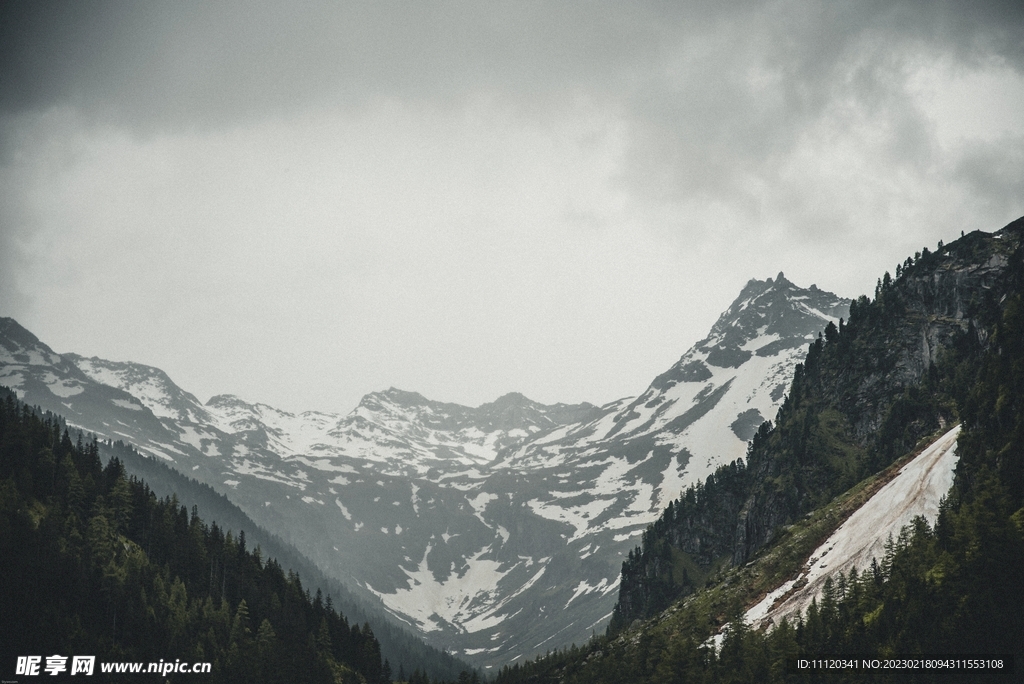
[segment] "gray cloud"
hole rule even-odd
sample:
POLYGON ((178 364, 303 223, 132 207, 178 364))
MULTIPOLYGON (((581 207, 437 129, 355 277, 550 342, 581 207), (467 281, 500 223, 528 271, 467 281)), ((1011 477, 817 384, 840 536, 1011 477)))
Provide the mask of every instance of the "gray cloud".
POLYGON ((954 55, 967 64, 1002 58, 1019 69, 1024 63, 1024 13, 1012 2, 964 3, 902 2, 823 3, 810 1, 762 3, 426 3, 194 3, 68 2, 7 2, 0 23, 0 113, 12 114, 68 104, 87 116, 143 132, 167 128, 221 126, 329 103, 357 107, 378 96, 454 105, 480 91, 504 94, 512 106, 543 109, 580 93, 621 109, 633 125, 635 161, 637 185, 657 194, 734 193, 736 173, 761 172, 789 153, 810 122, 847 97, 867 116, 888 117, 896 107, 905 123, 892 133, 895 157, 927 155, 927 147, 904 133, 921 128, 920 114, 904 103, 903 78, 909 53, 954 55))
POLYGON ((475 3, 242 3, 43 3, 8 4, 0 27, 6 75, 0 105, 8 113, 67 101, 99 115, 123 117, 128 125, 179 122, 200 125, 257 116, 325 100, 357 104, 371 95, 437 99, 456 98, 480 87, 538 93, 585 82, 629 66, 639 45, 645 44, 655 22, 642 11, 543 3, 515 6, 475 3))
MULTIPOLYGON (((574 276, 601 288, 601 270, 614 274, 601 294, 619 317, 633 315, 629 272, 657 260, 653 273, 681 273, 679 288, 691 290, 690 320, 656 334, 698 336, 719 305, 710 292, 783 270, 838 290, 872 285, 878 270, 917 248, 974 227, 990 229, 1022 212, 1022 124, 1012 120, 990 134, 968 129, 943 80, 962 73, 1024 73, 1024 15, 1015 3, 824 2, 789 0, 768 3, 582 2, 481 3, 69 2, 6 2, 0 5, 0 297, 10 313, 40 311, 39 276, 69 244, 110 269, 109 249, 125 249, 130 286, 110 274, 107 320, 158 301, 168 325, 216 325, 233 294, 262 284, 241 274, 256 263, 265 278, 295 279, 289 291, 266 290, 266 307, 292 313, 325 336, 373 323, 405 335, 401 323, 378 312, 390 307, 423 326, 508 327, 486 339, 538 345, 529 362, 546 363, 549 377, 566 363, 541 357, 540 335, 601 335, 601 324, 585 322, 579 302, 593 293, 550 275, 573 254, 588 253, 603 266, 574 276), (189 318, 169 293, 192 287, 216 303, 189 318), (629 230, 641 231, 644 251, 621 255, 604 251, 629 230), (487 297, 505 302, 509 323, 495 323, 480 302, 487 297), (494 273, 529 291, 529 302, 504 297, 494 273), (330 326, 309 303, 340 306, 330 326), (280 226, 311 233, 297 246, 280 226), (948 96, 937 105, 928 87, 948 96), (844 259, 827 264, 841 245, 844 259)), ((88 279, 73 250, 56 293, 75 293, 69 282, 88 279)), ((260 308, 250 302, 230 323, 258 335, 260 308)), ((1024 110, 1024 96, 991 100, 1007 111, 1024 110)), ((199 346, 214 353, 227 340, 210 331, 199 346)), ((464 362, 485 377, 494 360, 480 356, 464 362)), ((406 385, 429 393, 429 378, 417 376, 406 385)), ((437 352, 462 343, 453 332, 437 352)), ((572 361, 581 368, 602 363, 590 357, 572 361)))
POLYGON ((890 51, 896 44, 922 40, 967 59, 1005 58, 1018 65, 1023 57, 1021 12, 1015 3, 832 3, 800 2, 703 4, 639 2, 635 3, 313 3, 239 2, 193 3, 67 2, 6 2, 0 22, 0 59, 4 65, 0 108, 9 113, 69 102, 101 115, 124 117, 126 124, 160 121, 215 122, 292 107, 325 97, 355 103, 374 95, 449 99, 483 87, 542 97, 573 88, 588 88, 614 97, 637 96, 641 105, 646 86, 665 93, 665 62, 683 52, 686 84, 733 90, 745 64, 755 57, 782 77, 782 102, 787 112, 813 111, 828 100, 840 65, 872 35, 890 51))
POLYGON ((1002 138, 990 143, 980 143, 970 146, 956 162, 955 176, 968 184, 974 194, 992 205, 989 209, 992 213, 1011 215, 1015 211, 1019 211, 1021 198, 1024 197, 1024 136, 1002 138))
MULTIPOLYGON (((672 191, 684 194, 723 186, 728 193, 737 191, 730 178, 752 171, 769 171, 779 158, 789 153, 811 123, 834 110, 836 126, 850 125, 857 118, 871 118, 890 128, 888 146, 894 161, 919 159, 925 164, 930 150, 922 113, 908 101, 905 80, 909 59, 955 53, 972 60, 1004 57, 1021 67, 1019 46, 1011 40, 1007 12, 975 7, 970 19, 948 5, 936 12, 924 11, 932 7, 883 3, 820 4, 807 2, 760 5, 703 35, 693 48, 680 36, 676 70, 663 75, 632 99, 633 116, 646 131, 638 148, 639 165, 655 159, 681 173, 665 178, 672 191)), ((1012 15, 1020 27, 1023 12, 1012 15)))

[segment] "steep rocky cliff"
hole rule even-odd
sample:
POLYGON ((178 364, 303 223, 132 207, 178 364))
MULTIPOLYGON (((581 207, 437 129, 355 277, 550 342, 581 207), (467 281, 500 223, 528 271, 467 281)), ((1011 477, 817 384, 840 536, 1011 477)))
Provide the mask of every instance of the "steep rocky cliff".
POLYGON ((897 266, 895 279, 888 272, 878 282, 873 300, 863 296, 851 304, 849 320, 828 326, 821 337, 810 345, 774 423, 765 422, 751 441, 746 460, 720 468, 704 484, 688 490, 644 533, 643 542, 625 563, 612 629, 653 614, 700 582, 719 563, 740 564, 750 559, 778 530, 906 453, 920 438, 957 419, 954 397, 965 393, 977 371, 977 361, 986 348, 1008 292, 1019 286, 1024 248, 1024 218, 993 234, 975 232, 932 252, 926 249, 897 266))

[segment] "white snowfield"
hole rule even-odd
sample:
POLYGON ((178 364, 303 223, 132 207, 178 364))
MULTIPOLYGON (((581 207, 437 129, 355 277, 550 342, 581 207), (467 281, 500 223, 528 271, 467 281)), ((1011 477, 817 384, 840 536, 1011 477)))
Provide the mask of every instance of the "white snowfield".
MULTIPOLYGON (((655 423, 644 432, 658 433, 658 443, 686 450, 693 455, 681 476, 680 492, 686 487, 705 481, 718 467, 745 457, 748 441, 737 436, 729 426, 739 414, 755 408, 762 418, 774 418, 782 402, 782 395, 771 398, 771 392, 780 385, 788 387, 795 367, 807 354, 806 344, 766 357, 754 356, 738 368, 722 368, 706 364, 713 377, 706 383, 680 383, 663 394, 666 402, 674 401, 679 409, 666 411, 666 417, 655 423), (664 429, 668 422, 698 402, 700 393, 711 386, 716 389, 728 386, 724 396, 703 416, 678 434, 664 429)), ((770 340, 778 335, 765 335, 763 327, 758 330, 758 336, 748 344, 755 350, 766 345, 761 338, 770 340)), ((683 359, 705 361, 708 355, 690 351, 683 359)), ((822 327, 834 319, 824 316, 821 320, 822 327)))
POLYGON ((872 558, 882 559, 887 539, 898 537, 900 530, 918 516, 922 516, 932 525, 938 517, 940 502, 952 487, 957 459, 956 442, 960 427, 956 426, 938 439, 903 468, 896 477, 883 487, 841 525, 824 543, 813 552, 798 577, 783 584, 745 613, 745 621, 758 628, 778 624, 784 616, 793 620, 810 606, 812 599, 820 599, 826 579, 830 576, 847 575, 855 566, 859 573, 870 567, 872 558), (778 600, 805 578, 807 584, 783 600, 778 600))

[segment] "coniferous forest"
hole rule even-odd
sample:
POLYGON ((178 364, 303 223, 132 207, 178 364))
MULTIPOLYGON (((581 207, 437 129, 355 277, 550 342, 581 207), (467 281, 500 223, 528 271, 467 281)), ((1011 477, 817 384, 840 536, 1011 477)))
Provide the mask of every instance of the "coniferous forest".
MULTIPOLYGON (((244 530, 236 534, 200 519, 195 506, 190 511, 173 496, 159 499, 142 480, 126 476, 122 462, 114 456, 103 466, 98 441, 73 438, 59 417, 29 408, 4 389, 0 405, 0 603, 4 606, 0 637, 5 664, 25 655, 95 655, 99 661, 209 662, 213 669, 201 679, 214 682, 389 682, 401 675, 381 658, 380 647, 369 624, 351 624, 318 589, 312 595, 299 576, 247 545, 244 530)), ((417 668, 400 676, 426 683, 429 678, 417 668)), ((97 667, 94 677, 125 681, 125 674, 102 674, 97 667)), ((467 682, 477 676, 463 673, 467 682)))
MULTIPOLYGON (((934 526, 919 518, 888 544, 885 556, 866 569, 828 581, 822 598, 795 622, 785 621, 766 632, 750 629, 741 618, 745 608, 739 581, 724 573, 706 583, 722 592, 707 600, 688 574, 673 574, 673 540, 697 512, 712 520, 751 491, 759 450, 775 449, 777 461, 792 460, 799 466, 803 452, 825 453, 842 443, 843 427, 822 388, 839 386, 829 369, 850 369, 873 341, 864 339, 867 330, 890 330, 899 319, 904 292, 886 273, 873 301, 862 297, 851 310, 851 325, 832 326, 810 349, 774 426, 766 422, 752 443, 747 463, 725 465, 704 484, 686 491, 643 536, 643 542, 624 563, 622 596, 634 596, 633 615, 654 619, 626 624, 621 617, 622 599, 607 634, 580 648, 575 646, 501 671, 496 681, 502 684, 525 682, 844 682, 1021 681, 1024 652, 1024 287, 1024 263, 1015 253, 1005 296, 971 303, 986 332, 968 331, 956 339, 918 386, 908 388, 893 403, 869 450, 845 447, 851 458, 822 462, 830 470, 799 513, 821 505, 900 453, 909 452, 916 439, 939 427, 938 418, 961 423, 955 481, 934 526), (915 654, 1000 654, 1016 658, 1015 669, 991 673, 934 670, 797 672, 791 662, 799 654, 868 654, 872 657, 915 654), (719 650, 707 640, 727 622, 719 650), (659 612, 678 600, 670 615, 659 612)), ((900 275, 932 266, 926 254, 899 269, 900 275)), ((781 477, 811 478, 814 468, 796 466, 781 477)))
POLYGON ((145 482, 159 496, 174 496, 190 511, 194 505, 204 520, 217 522, 222 529, 246 530, 248 545, 260 545, 264 557, 272 557, 282 566, 299 574, 305 586, 321 588, 324 594, 332 597, 335 608, 347 617, 350 623, 370 624, 379 643, 382 655, 389 663, 394 676, 400 682, 418 673, 433 680, 455 681, 462 671, 472 671, 471 667, 448 652, 430 647, 414 635, 389 622, 383 613, 357 601, 342 583, 328 575, 291 545, 258 525, 239 508, 211 487, 186 476, 153 458, 146 457, 131 446, 120 441, 99 441, 101 458, 105 463, 111 456, 120 460, 127 473, 145 482))

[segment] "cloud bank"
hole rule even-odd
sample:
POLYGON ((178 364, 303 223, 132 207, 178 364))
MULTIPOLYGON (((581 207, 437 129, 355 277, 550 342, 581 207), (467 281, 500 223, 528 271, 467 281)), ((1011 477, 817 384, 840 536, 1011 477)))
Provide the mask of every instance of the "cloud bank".
POLYGON ((913 251, 974 229, 993 230, 1024 213, 1024 16, 1014 3, 825 3, 803 1, 763 3, 374 3, 362 4, 6 2, 0 12, 0 313, 16 317, 59 350, 153 363, 199 395, 229 391, 290 408, 349 408, 363 393, 393 385, 473 405, 514 389, 543 401, 605 401, 637 391, 704 333, 747 279, 784 271, 793 281, 856 297, 913 251))

